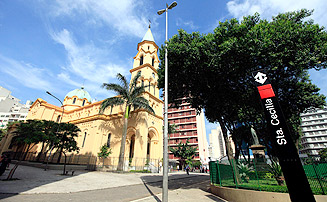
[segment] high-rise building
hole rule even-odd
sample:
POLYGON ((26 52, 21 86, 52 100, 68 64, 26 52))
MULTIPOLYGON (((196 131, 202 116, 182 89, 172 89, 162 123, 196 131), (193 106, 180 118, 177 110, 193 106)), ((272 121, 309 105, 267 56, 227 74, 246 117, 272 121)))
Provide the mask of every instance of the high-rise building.
POLYGON ((215 129, 211 130, 211 132, 209 135, 209 156, 211 161, 215 161, 220 159, 221 158, 226 155, 226 151, 225 142, 223 138, 223 136, 220 125, 215 129))
POLYGON ((302 148, 300 148, 300 153, 302 154, 306 154, 309 156, 318 156, 318 152, 322 149, 326 148, 327 146, 327 109, 326 107, 323 109, 313 109, 309 111, 306 113, 301 114, 302 124, 301 124, 303 135, 301 139, 302 148))
POLYGON ((19 99, 11 95, 11 91, 7 90, 7 89, 0 86, 0 129, 6 128, 6 127, 8 123, 23 120, 25 120, 32 102, 27 100, 26 104, 21 104, 19 99))
MULTIPOLYGON (((225 158, 227 154, 226 149, 226 145, 221 128, 219 125, 216 129, 211 130, 211 132, 209 135, 209 157, 211 161, 221 160, 224 156, 225 158)), ((235 145, 233 141, 231 136, 229 136, 228 139, 231 144, 232 150, 234 154, 235 152, 235 145)))
MULTIPOLYGON (((169 140, 168 147, 176 147, 180 142, 184 143, 188 140, 190 145, 197 148, 194 160, 200 160, 202 164, 207 164, 208 160, 208 145, 206 135, 204 114, 201 110, 201 113, 197 115, 196 109, 190 107, 192 106, 184 98, 181 105, 177 108, 168 108, 168 123, 176 125, 176 133, 169 134, 169 140)), ((169 160, 177 161, 179 158, 175 157, 169 150, 169 160)))

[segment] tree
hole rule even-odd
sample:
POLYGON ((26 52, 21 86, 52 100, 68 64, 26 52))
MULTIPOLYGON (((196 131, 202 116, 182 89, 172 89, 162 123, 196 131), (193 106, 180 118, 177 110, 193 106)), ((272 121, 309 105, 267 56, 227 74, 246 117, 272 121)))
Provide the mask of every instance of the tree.
POLYGON ((79 151, 79 148, 75 139, 76 138, 78 137, 78 132, 80 132, 80 130, 76 125, 69 123, 60 123, 59 126, 59 131, 56 135, 56 139, 54 139, 54 148, 58 148, 56 149, 59 150, 59 157, 57 163, 61 162, 60 161, 60 157, 63 152, 66 157, 65 152, 79 151))
POLYGON ((327 161, 327 148, 323 148, 325 149, 321 149, 318 153, 320 158, 320 161, 327 161))
POLYGON ((60 123, 59 126, 59 131, 57 134, 57 138, 58 139, 54 140, 54 148, 57 148, 57 151, 59 151, 59 155, 57 163, 60 163, 61 154, 63 153, 65 157, 64 164, 63 175, 67 174, 66 173, 66 157, 67 159, 66 153, 76 151, 77 153, 79 152, 79 148, 75 139, 76 138, 78 137, 78 132, 80 132, 80 130, 76 125, 69 123, 60 123))
MULTIPOLYGON (((228 142, 228 132, 234 136, 240 123, 248 127, 253 125, 259 136, 265 143, 271 153, 270 138, 269 140, 266 124, 254 82, 251 75, 253 71, 260 69, 266 72, 271 80, 272 85, 282 108, 293 138, 294 142, 298 142, 300 126, 300 114, 310 107, 320 107, 325 104, 325 96, 320 94, 317 86, 311 83, 307 70, 314 69, 319 70, 327 67, 327 34, 323 27, 315 24, 311 20, 305 21, 313 12, 304 9, 299 11, 279 14, 270 21, 260 19, 259 13, 245 18, 240 22, 234 18, 220 23, 213 33, 203 35, 196 33, 189 34, 182 30, 168 41, 169 63, 169 102, 178 105, 180 97, 187 97, 194 108, 200 109, 204 107, 206 116, 210 122, 219 122, 226 144, 229 159, 233 158, 231 148, 228 142)), ((164 49, 163 45, 160 49, 160 58, 162 62, 159 71, 159 88, 164 86, 164 49)))
POLYGON ((113 152, 111 152, 111 148, 109 148, 105 143, 100 149, 100 152, 98 153, 98 157, 103 158, 103 169, 105 164, 104 163, 104 162, 107 157, 113 152))
POLYGON ((42 121, 42 125, 43 123, 42 129, 43 127, 44 138, 42 142, 41 152, 39 154, 37 158, 37 160, 38 162, 41 156, 42 152, 44 152, 45 155, 45 158, 47 153, 51 148, 51 147, 57 139, 57 130, 59 126, 59 123, 53 121, 43 120, 42 121), (45 152, 44 151, 46 149, 44 148, 48 148, 45 152))
POLYGON ((170 151, 172 152, 175 157, 180 158, 181 168, 182 170, 184 166, 187 159, 191 160, 192 159, 193 159, 197 149, 197 147, 195 147, 188 145, 189 143, 189 139, 184 143, 180 142, 177 146, 176 148, 170 147, 170 151))
POLYGON ((21 121, 21 122, 16 124, 15 129, 12 133, 13 134, 12 143, 18 147, 19 150, 19 147, 24 155, 21 156, 20 160, 24 160, 26 156, 26 155, 34 146, 40 142, 42 142, 44 138, 42 130, 42 122, 38 120, 26 120, 25 122, 21 121))
POLYGON ((172 124, 171 125, 168 121, 168 134, 169 134, 177 133, 177 129, 176 131, 177 127, 174 123, 172 124))
POLYGON ((101 104, 100 109, 100 113, 103 113, 106 108, 115 106, 124 105, 125 107, 123 119, 123 126, 122 137, 119 156, 119 160, 117 170, 123 171, 125 151, 125 146, 127 133, 128 121, 132 107, 134 110, 139 109, 144 109, 154 114, 155 113, 151 106, 149 105, 149 101, 142 96, 145 91, 145 86, 141 85, 137 86, 137 82, 141 75, 141 72, 138 72, 131 82, 129 86, 128 83, 125 76, 124 76, 119 73, 117 74, 117 78, 121 83, 122 85, 111 83, 103 83, 102 87, 108 90, 112 90, 116 92, 118 96, 105 99, 101 104))
POLYGON ((18 166, 22 160, 24 160, 28 152, 37 144, 42 141, 44 137, 42 131, 42 122, 38 120, 28 120, 25 122, 21 121, 18 123, 11 125, 9 130, 12 129, 13 138, 12 139, 12 144, 17 146, 17 149, 21 149, 23 155, 20 155, 20 156, 19 160, 11 170, 7 178, 7 180, 13 179, 12 178, 18 166))
POLYGON ((0 129, 0 142, 5 135, 6 134, 5 129, 0 129))

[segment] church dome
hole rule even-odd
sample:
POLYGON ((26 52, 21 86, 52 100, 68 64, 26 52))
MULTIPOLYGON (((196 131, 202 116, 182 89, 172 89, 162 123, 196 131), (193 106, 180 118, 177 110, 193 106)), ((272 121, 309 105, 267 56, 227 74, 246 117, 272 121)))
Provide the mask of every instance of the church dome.
POLYGON ((88 102, 91 102, 91 97, 89 93, 85 90, 84 91, 84 87, 79 88, 81 89, 76 89, 72 91, 71 91, 64 97, 67 98, 65 97, 70 97, 70 98, 74 96, 75 96, 80 99, 82 99, 86 98, 88 102))

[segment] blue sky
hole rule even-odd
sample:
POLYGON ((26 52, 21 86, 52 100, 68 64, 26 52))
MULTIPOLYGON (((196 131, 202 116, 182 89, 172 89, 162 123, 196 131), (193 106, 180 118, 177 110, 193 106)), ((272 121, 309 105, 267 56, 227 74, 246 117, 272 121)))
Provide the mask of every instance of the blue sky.
MULTIPOLYGON (((69 91, 80 87, 84 84, 85 88, 94 99, 101 100, 114 94, 100 88, 101 84, 105 82, 116 82, 115 77, 118 72, 130 77, 129 71, 132 67, 133 58, 137 52, 137 46, 146 32, 149 18, 151 22, 152 30, 156 43, 160 46, 165 41, 165 15, 159 16, 155 13, 161 9, 165 8, 166 1, 136 0, 30 0, 1 0, 0 5, 0 85, 12 91, 12 95, 24 101, 29 100, 35 101, 38 97, 44 99, 53 104, 58 105, 57 101, 47 95, 44 91, 49 91, 62 100, 69 91)), ((212 32, 219 22, 232 18, 240 19, 244 16, 259 12, 263 18, 269 19, 280 12, 293 11, 303 8, 315 9, 313 17, 315 22, 327 27, 327 1, 323 0, 231 0, 208 0, 204 1, 188 0, 180 0, 175 8, 169 11, 169 37, 177 33, 177 29, 183 29, 189 32, 198 31, 202 33, 212 32)), ((310 72, 313 82, 319 86, 323 94, 327 94, 327 70, 317 72, 310 72)), ((216 126, 212 124, 207 124, 207 134, 216 126)))

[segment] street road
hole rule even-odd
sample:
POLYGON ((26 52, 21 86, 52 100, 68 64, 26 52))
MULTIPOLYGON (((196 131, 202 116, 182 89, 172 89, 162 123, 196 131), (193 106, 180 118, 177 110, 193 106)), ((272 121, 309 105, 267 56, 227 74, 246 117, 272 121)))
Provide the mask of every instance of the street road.
MULTIPOLYGON (((149 196, 153 196, 155 200, 160 201, 155 195, 162 192, 162 181, 156 182, 146 182, 148 181, 152 181, 145 176, 141 179, 143 180, 143 184, 132 185, 128 186, 123 186, 111 188, 97 190, 78 192, 74 193, 56 194, 17 194, 19 195, 11 194, 0 194, 0 198, 1 202, 16 202, 20 201, 29 202, 42 202, 46 201, 48 202, 59 201, 63 202, 68 201, 88 202, 97 201, 120 201, 120 202, 137 200, 149 196)), ((198 188, 207 191, 209 187, 210 180, 208 175, 190 175, 193 177, 174 179, 169 179, 169 191, 177 189, 183 189, 198 188)))

